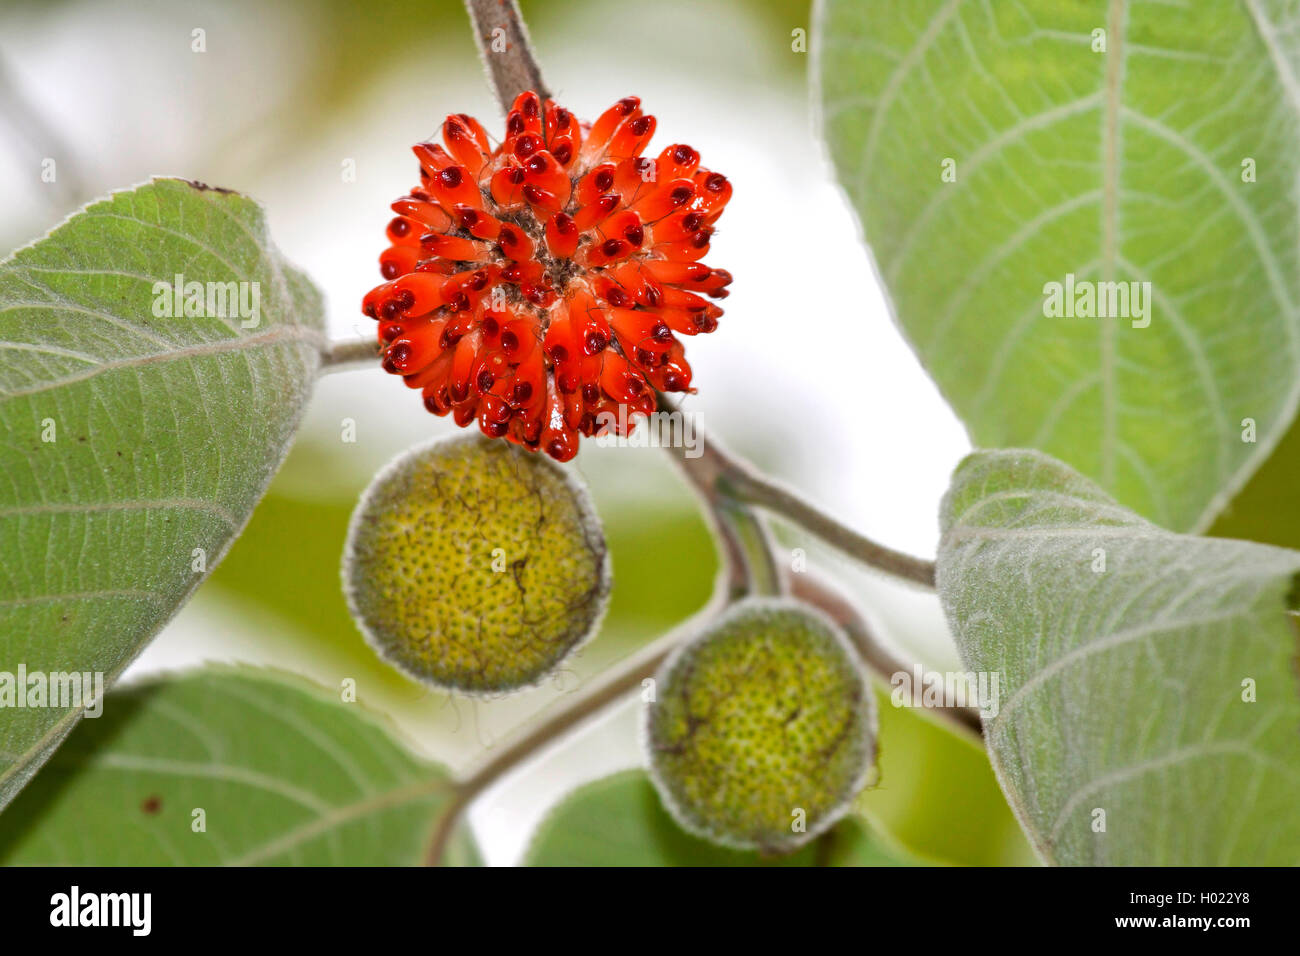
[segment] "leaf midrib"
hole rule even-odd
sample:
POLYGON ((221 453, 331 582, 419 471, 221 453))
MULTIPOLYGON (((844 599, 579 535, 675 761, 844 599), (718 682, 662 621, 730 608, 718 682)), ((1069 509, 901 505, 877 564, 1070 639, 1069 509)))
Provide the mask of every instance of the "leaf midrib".
POLYGON ((101 362, 91 369, 20 390, 0 393, 0 403, 25 397, 88 380, 109 371, 169 363, 177 360, 226 353, 248 351, 282 342, 311 343, 320 351, 326 347, 327 339, 322 332, 303 326, 283 324, 257 335, 241 337, 161 352, 101 362))

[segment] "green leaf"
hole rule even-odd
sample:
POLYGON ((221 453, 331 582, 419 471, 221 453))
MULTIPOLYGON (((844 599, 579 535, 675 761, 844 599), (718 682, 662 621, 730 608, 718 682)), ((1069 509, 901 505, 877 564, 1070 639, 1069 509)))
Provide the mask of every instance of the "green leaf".
MULTIPOLYGON (((287 449, 319 365, 323 319, 319 294, 302 275, 286 265, 270 243, 260 207, 242 196, 179 180, 159 180, 93 204, 0 265, 0 564, 0 672, 101 672, 110 683, 186 600, 240 531, 287 449), (187 283, 244 283, 244 314, 227 305, 224 317, 158 317, 155 282, 172 286, 179 274, 187 283)), ((0 708, 0 807, 7 803, 74 725, 82 707, 0 708)))
POLYGON ((1249 543, 1169 534, 1117 504, 1093 482, 1037 451, 974 453, 959 466, 943 506, 937 587, 967 669, 1000 676, 996 715, 985 721, 985 736, 1004 791, 1033 844, 1048 863, 1125 865, 1295 865, 1300 860, 1300 697, 1295 664, 1298 647, 1294 600, 1300 553, 1249 543))
POLYGON ((772 858, 720 847, 682 831, 663 807, 647 774, 640 770, 622 772, 581 787, 550 812, 537 831, 525 858, 527 866, 917 866, 925 861, 911 858, 873 833, 862 818, 851 814, 821 837, 790 856, 772 858))
POLYGON ((1175 531, 1202 531, 1270 453, 1295 418, 1300 392, 1300 280, 1296 180, 1300 173, 1300 34, 1288 26, 1295 13, 1283 0, 1204 0, 1182 4, 1046 0, 980 4, 949 0, 824 0, 815 38, 825 131, 839 176, 859 216, 901 327, 980 447, 1034 447, 1056 455, 1098 481, 1127 506, 1175 531), (1045 317, 1045 286, 1068 277, 1095 282, 1151 282, 1147 319, 1045 317), (1242 421, 1257 424, 1257 442, 1242 441, 1242 421), (1105 52, 1094 52, 1096 30, 1105 31, 1105 52), (955 181, 944 181, 944 161, 954 161, 955 181))
MULTIPOLYGON (((439 813, 450 802, 450 780, 442 769, 415 757, 355 703, 295 678, 249 668, 213 668, 108 694, 102 717, 84 721, 0 819, 0 863, 11 865, 215 865, 219 864, 364 865, 416 865, 422 862, 439 813), (196 811, 201 809, 206 830, 196 831, 196 811)), ((450 844, 448 862, 475 865, 478 858, 472 840, 462 831, 450 844)))

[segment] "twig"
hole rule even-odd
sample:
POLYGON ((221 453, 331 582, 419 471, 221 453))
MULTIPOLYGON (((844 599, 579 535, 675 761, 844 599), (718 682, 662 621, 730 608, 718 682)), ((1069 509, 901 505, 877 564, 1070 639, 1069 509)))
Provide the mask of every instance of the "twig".
MULTIPOLYGON (((686 448, 670 444, 665 446, 699 499, 721 545, 722 582, 732 600, 748 594, 781 594, 787 589, 781 571, 774 559, 774 550, 766 527, 751 510, 723 495, 718 479, 724 471, 724 463, 711 443, 701 439, 695 446, 700 455, 692 457, 686 448)), ((663 394, 658 393, 658 404, 661 411, 680 413, 663 394)))
MULTIPOLYGON (((888 683, 895 674, 912 672, 914 664, 902 657, 873 631, 851 601, 811 573, 799 573, 791 576, 791 591, 793 596, 819 609, 839 625, 854 644, 866 666, 888 683)), ((982 732, 979 710, 966 706, 926 707, 935 714, 947 718, 964 731, 980 736, 982 732)))
POLYGON ((477 41, 481 57, 502 109, 507 112, 515 98, 524 91, 533 90, 544 100, 551 96, 542 79, 540 69, 534 57, 526 28, 515 0, 466 0, 466 6, 477 41))
POLYGON ((377 366, 379 347, 375 341, 362 339, 364 340, 332 342, 322 354, 321 374, 343 371, 369 366, 377 366))
POLYGON ((730 468, 721 476, 728 489, 743 500, 788 519, 847 555, 876 570, 930 590, 935 588, 935 563, 890 548, 846 526, 781 484, 755 471, 743 461, 730 459, 730 468))
MULTIPOLYGON (((839 550, 872 568, 897 578, 934 590, 934 564, 884 546, 844 525, 777 482, 760 473, 747 462, 729 452, 714 438, 701 434, 697 428, 697 444, 705 452, 696 458, 677 456, 693 484, 707 497, 719 497, 760 507, 790 520, 839 550)), ((661 396, 660 410, 670 412, 679 411, 673 403, 661 396)))

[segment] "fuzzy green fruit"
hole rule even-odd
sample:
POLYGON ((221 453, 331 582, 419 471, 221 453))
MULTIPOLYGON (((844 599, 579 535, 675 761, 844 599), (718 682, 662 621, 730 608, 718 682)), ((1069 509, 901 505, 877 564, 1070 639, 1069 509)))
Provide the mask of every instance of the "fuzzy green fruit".
POLYGON ((865 784, 875 756, 875 711, 868 684, 848 640, 826 618, 794 603, 758 599, 739 604, 667 660, 656 679, 654 702, 647 704, 643 738, 654 782, 667 808, 685 829, 724 845, 773 853, 790 852, 836 822, 865 784))
POLYGON ((399 456, 372 483, 353 514, 344 556, 344 588, 352 614, 379 655, 413 678, 439 688, 479 695, 503 692, 534 684, 551 672, 599 627, 610 588, 610 561, 599 522, 584 489, 548 458, 471 434, 434 443, 399 456))

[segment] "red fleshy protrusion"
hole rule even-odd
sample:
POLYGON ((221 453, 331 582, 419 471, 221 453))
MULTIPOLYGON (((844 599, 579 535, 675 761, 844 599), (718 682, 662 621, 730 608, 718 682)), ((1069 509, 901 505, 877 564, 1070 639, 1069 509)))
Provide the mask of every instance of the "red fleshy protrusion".
POLYGON ((377 321, 384 369, 420 391, 426 410, 563 461, 576 455, 580 435, 621 427, 632 414, 653 412, 655 391, 691 391, 692 373, 679 338, 714 331, 723 310, 708 300, 726 297, 732 274, 701 264, 733 187, 726 177, 700 166, 700 153, 685 144, 670 145, 653 159, 643 155, 657 125, 635 96, 622 99, 588 126, 557 104, 530 91, 520 94, 508 112, 505 137, 495 150, 483 126, 464 113, 446 117, 440 143, 418 143, 413 149, 420 164, 420 185, 396 202, 386 233, 389 246, 378 259, 384 282, 366 294, 361 311, 377 321))

